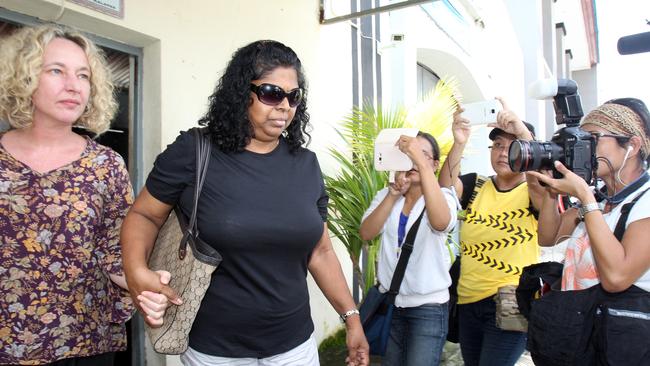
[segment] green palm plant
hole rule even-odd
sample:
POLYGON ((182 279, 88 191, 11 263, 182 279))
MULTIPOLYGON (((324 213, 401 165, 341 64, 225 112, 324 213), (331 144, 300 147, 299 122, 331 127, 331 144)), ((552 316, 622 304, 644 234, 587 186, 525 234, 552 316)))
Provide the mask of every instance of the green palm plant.
POLYGON ((430 133, 438 139, 441 146, 441 152, 445 157, 453 141, 450 128, 453 113, 456 107, 456 101, 454 97, 455 81, 440 81, 433 92, 409 113, 403 107, 385 111, 380 107, 376 109, 369 103, 364 104, 362 109, 355 108, 342 122, 337 131, 349 149, 346 153, 330 148, 329 153, 339 165, 340 169, 335 175, 325 175, 325 182, 330 199, 330 230, 346 247, 353 265, 355 276, 364 292, 375 283, 375 261, 379 238, 368 241, 362 240, 358 232, 363 214, 370 204, 376 192, 385 187, 388 182, 388 173, 376 171, 373 166, 374 141, 380 130, 388 128, 415 127, 430 133), (367 253, 365 257, 366 267, 362 274, 360 259, 363 250, 367 253))
POLYGON ((376 192, 386 186, 388 176, 383 172, 375 171, 373 165, 373 156, 374 140, 380 130, 387 128, 398 128, 404 125, 406 118, 406 112, 401 109, 386 113, 379 110, 375 110, 372 104, 366 103, 362 109, 354 109, 350 115, 344 120, 337 131, 349 148, 349 154, 330 148, 329 153, 340 164, 340 171, 334 176, 325 176, 325 181, 330 199, 330 230, 345 246, 350 256, 353 265, 355 277, 365 291, 374 283, 375 274, 374 261, 377 248, 377 238, 367 242, 361 239, 358 231, 360 226, 362 215, 370 204, 376 192), (360 261, 361 253, 364 248, 367 250, 368 256, 366 271, 362 275, 360 261))

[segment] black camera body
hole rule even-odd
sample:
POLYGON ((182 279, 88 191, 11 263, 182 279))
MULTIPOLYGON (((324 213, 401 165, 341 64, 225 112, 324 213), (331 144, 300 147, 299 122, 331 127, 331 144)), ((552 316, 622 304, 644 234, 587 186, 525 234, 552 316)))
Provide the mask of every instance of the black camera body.
MULTIPOLYGON (((597 164, 595 155, 596 141, 594 137, 589 133, 576 126, 567 126, 556 131, 553 136, 550 142, 562 147, 563 156, 560 156, 558 160, 564 164, 568 169, 582 178, 589 184, 591 184, 593 174, 597 164)), ((561 174, 553 169, 554 178, 562 178, 561 174)))
POLYGON ((577 84, 571 79, 557 79, 557 90, 552 98, 555 111, 555 120, 558 125, 566 124, 566 126, 556 131, 550 142, 543 142, 516 140, 512 142, 509 151, 509 164, 511 169, 516 172, 521 172, 533 170, 552 170, 555 178, 563 177, 554 167, 554 162, 559 161, 569 169, 590 184, 597 166, 597 162, 595 154, 596 146, 596 139, 589 133, 578 127, 583 114, 580 97, 577 92, 577 84))

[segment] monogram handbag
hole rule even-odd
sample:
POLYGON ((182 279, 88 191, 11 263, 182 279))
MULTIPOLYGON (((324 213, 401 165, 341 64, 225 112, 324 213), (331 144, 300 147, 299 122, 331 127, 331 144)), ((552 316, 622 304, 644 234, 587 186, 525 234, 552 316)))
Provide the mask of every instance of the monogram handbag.
POLYGON ((184 301, 180 306, 172 305, 166 309, 163 325, 157 329, 146 325, 148 335, 156 352, 166 354, 181 354, 188 348, 188 336, 202 300, 210 284, 212 274, 218 266, 222 259, 218 252, 200 239, 197 227, 197 207, 200 194, 205 178, 209 161, 211 144, 208 137, 199 128, 193 130, 196 140, 196 177, 194 191, 193 205, 189 222, 182 212, 178 204, 173 209, 166 221, 160 230, 148 263, 151 270, 164 270, 171 273, 171 279, 169 285, 184 301))

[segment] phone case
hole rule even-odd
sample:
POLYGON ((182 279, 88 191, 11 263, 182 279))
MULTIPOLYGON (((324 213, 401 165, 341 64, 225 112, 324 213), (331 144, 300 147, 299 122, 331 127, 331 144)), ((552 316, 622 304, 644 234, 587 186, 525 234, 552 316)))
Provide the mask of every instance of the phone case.
POLYGON ((380 132, 375 140, 374 161, 375 170, 380 171, 408 171, 413 168, 413 164, 410 158, 405 154, 400 151, 396 144, 401 135, 416 137, 418 130, 413 128, 397 128, 395 129, 385 129, 380 132))
POLYGON ((466 110, 460 115, 464 118, 468 119, 472 125, 486 124, 496 122, 498 113, 502 108, 500 104, 497 100, 493 99, 494 100, 489 100, 466 104, 461 107, 466 110))

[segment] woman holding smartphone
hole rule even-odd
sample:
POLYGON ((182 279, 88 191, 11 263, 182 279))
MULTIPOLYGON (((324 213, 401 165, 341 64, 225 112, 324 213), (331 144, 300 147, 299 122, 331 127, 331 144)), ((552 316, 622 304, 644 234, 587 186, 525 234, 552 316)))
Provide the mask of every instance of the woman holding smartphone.
POLYGON ((447 334, 449 291, 451 280, 448 273, 451 260, 446 244, 447 234, 455 227, 458 202, 453 191, 440 187, 435 174, 440 164, 440 150, 436 141, 430 134, 421 132, 415 137, 401 136, 397 143, 399 149, 413 161, 413 167, 410 171, 397 173, 396 182, 378 192, 364 215, 360 229, 362 239, 369 240, 381 234, 381 244, 377 275, 381 293, 388 291, 399 259, 406 234, 422 213, 422 218, 413 244, 413 248, 395 303, 389 339, 385 355, 382 360, 382 365, 398 365, 411 366, 438 365, 447 334))

